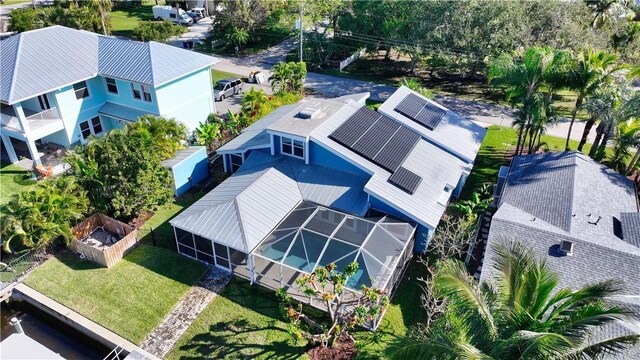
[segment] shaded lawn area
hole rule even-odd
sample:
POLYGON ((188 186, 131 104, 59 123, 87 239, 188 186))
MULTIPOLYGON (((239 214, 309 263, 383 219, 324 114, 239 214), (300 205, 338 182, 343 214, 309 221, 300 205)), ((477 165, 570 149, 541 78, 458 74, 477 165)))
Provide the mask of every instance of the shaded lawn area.
POLYGON ((14 195, 32 187, 37 183, 31 179, 29 172, 20 166, 13 164, 2 163, 0 166, 0 205, 8 203, 14 195))
MULTIPOLYGON (((462 192, 461 199, 468 199, 476 188, 484 183, 493 183, 497 182, 497 177, 500 166, 508 165, 505 155, 506 151, 515 147, 517 143, 517 132, 514 128, 494 126, 489 127, 475 161, 474 166, 462 192)), ((552 151, 564 151, 565 139, 546 135, 542 135, 542 142, 546 144, 544 147, 552 151)), ((570 145, 572 149, 576 149, 580 141, 571 140, 570 145)), ((583 153, 588 153, 591 147, 591 143, 586 143, 583 149, 583 153)))
MULTIPOLYGON (((306 343, 302 341, 293 341, 287 331, 287 326, 278 308, 278 302, 273 291, 255 285, 251 286, 246 280, 235 278, 231 282, 200 315, 165 358, 170 359, 220 358, 231 359, 242 359, 246 358, 259 359, 306 359, 306 343)), ((424 320, 425 314, 419 303, 420 288, 416 283, 416 277, 420 276, 420 263, 412 261, 403 281, 393 299, 377 332, 358 329, 353 333, 358 349, 358 359, 387 358, 393 353, 398 337, 405 334, 408 327, 424 320)), ((317 320, 319 311, 313 310, 317 320)))
POLYGON ((169 222, 173 218, 203 196, 204 192, 197 192, 192 195, 188 192, 178 199, 157 209, 153 216, 140 228, 141 238, 142 242, 149 245, 153 244, 153 241, 150 229, 154 231, 153 235, 157 246, 163 247, 171 250, 176 251, 175 238, 173 228, 169 222))
MULTIPOLYGON (((112 28, 112 34, 131 38, 133 29, 137 27, 140 21, 144 21, 153 20, 152 6, 155 6, 155 1, 150 1, 143 1, 141 5, 123 5, 114 10, 110 13, 112 28)), ((162 5, 166 2, 160 0, 158 4, 162 5)))
POLYGON ((163 248, 141 245, 110 269, 102 268, 87 260, 82 260, 73 253, 65 252, 49 260, 30 274, 25 282, 29 286, 135 343, 140 344, 147 334, 157 327, 169 312, 206 270, 205 265, 163 248))

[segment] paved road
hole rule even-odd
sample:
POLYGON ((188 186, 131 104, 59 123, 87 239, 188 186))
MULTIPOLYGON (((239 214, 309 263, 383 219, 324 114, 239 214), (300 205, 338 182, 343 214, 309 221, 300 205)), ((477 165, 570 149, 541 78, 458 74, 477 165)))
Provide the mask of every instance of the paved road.
MULTIPOLYGON (((384 101, 397 89, 393 86, 315 73, 309 72, 304 86, 314 89, 322 96, 333 97, 361 92, 370 92, 372 100, 384 101)), ((511 126, 513 119, 513 113, 511 109, 504 106, 463 99, 449 96, 436 96, 436 100, 452 110, 484 126, 494 125, 511 126)), ((221 57, 221 62, 216 65, 216 69, 248 76, 249 72, 259 70, 269 75, 269 70, 274 62, 284 60, 284 56, 294 43, 288 41, 279 46, 272 48, 266 53, 243 58, 221 57)), ((566 119, 558 124, 547 129, 547 134, 561 138, 566 137, 570 121, 566 119)), ((572 139, 579 140, 584 128, 584 122, 575 122, 572 133, 572 139)), ((596 138, 593 130, 589 138, 591 142, 596 138)))

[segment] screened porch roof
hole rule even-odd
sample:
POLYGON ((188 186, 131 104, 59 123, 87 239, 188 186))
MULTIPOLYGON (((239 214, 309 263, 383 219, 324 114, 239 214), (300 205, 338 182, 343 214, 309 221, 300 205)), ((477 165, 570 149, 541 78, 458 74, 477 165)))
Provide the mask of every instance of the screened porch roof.
POLYGON ((333 262, 339 271, 354 260, 360 265, 357 273, 349 279, 347 286, 355 291, 363 285, 379 287, 384 287, 392 275, 404 251, 411 242, 415 231, 415 226, 386 216, 377 218, 363 218, 347 214, 303 200, 259 245, 252 254, 265 258, 272 262, 306 273, 312 273, 317 266, 325 266, 333 262))

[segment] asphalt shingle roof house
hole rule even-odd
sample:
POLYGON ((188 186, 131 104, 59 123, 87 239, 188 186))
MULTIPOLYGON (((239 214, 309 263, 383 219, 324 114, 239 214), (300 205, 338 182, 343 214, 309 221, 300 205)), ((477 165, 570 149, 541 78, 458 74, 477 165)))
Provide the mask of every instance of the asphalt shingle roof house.
POLYGON ((174 117, 192 129, 215 110, 212 92, 210 68, 219 60, 213 57, 154 42, 146 43, 113 38, 60 26, 54 26, 13 35, 0 43, 0 90, 2 145, 11 162, 17 162, 21 155, 39 163, 45 143, 52 143, 68 148, 84 142, 92 135, 98 135, 115 128, 119 128, 145 114, 150 114, 174 117))
MULTIPOLYGON (((491 249, 495 244, 519 240, 528 246, 554 270, 560 274, 560 286, 575 289, 588 284, 613 278, 623 281, 623 294, 615 299, 640 315, 640 217, 634 184, 623 176, 578 152, 564 152, 519 156, 514 158, 502 188, 498 190, 499 197, 498 208, 492 218, 480 281, 492 281, 496 275, 493 268, 495 255, 491 249)), ((640 332, 640 322, 634 327, 613 326, 597 336, 609 336, 640 332)), ((628 359, 640 359, 640 347, 635 347, 621 358, 628 359)))
POLYGON ((286 286, 293 295, 304 301, 309 300, 290 286, 300 274, 312 272, 315 267, 333 262, 340 267, 354 261, 360 264, 359 272, 347 286, 354 292, 362 285, 374 286, 393 291, 413 251, 424 252, 451 197, 457 197, 471 169, 486 130, 402 86, 383 106, 387 112, 370 110, 364 106, 368 93, 329 99, 310 98, 294 104, 281 107, 250 126, 237 137, 217 150, 224 158, 225 170, 233 175, 172 220, 179 252, 233 272, 263 286, 275 289, 286 286), (418 117, 424 109, 437 107, 437 114, 424 112, 433 129, 417 129, 412 118, 394 115, 395 107, 390 102, 402 103, 409 96, 418 96, 412 103, 411 116, 418 117), (440 136, 439 132, 454 135, 440 136))

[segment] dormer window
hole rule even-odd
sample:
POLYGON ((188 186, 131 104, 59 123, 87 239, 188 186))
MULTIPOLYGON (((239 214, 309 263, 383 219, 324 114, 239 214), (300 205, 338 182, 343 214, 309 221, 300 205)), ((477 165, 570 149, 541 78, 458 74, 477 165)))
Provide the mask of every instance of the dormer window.
POLYGON ((284 154, 302 159, 304 159, 304 142, 290 138, 282 137, 281 140, 281 150, 282 154, 284 154))

